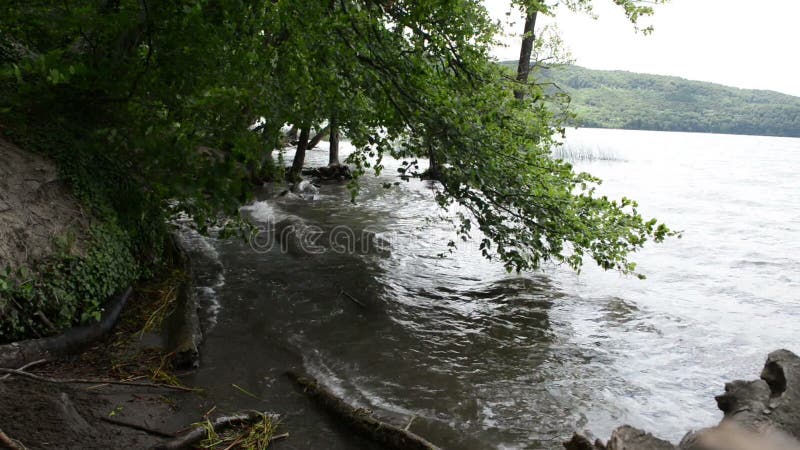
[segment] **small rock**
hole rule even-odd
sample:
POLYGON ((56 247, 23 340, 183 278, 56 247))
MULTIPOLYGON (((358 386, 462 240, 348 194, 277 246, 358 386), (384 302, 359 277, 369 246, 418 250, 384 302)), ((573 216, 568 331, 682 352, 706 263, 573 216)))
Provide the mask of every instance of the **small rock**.
POLYGON ((294 184, 291 189, 292 192, 299 195, 304 198, 313 199, 319 191, 317 187, 307 180, 303 180, 298 183, 294 184))
MULTIPOLYGON (((737 380, 725 384, 725 393, 715 397, 719 409, 725 414, 719 426, 688 432, 677 447, 669 442, 655 437, 651 434, 629 426, 623 426, 615 430, 606 446, 606 450, 800 450, 800 357, 787 350, 779 350, 769 354, 760 379, 752 381, 737 380)), ((603 448, 596 443, 592 448, 590 439, 576 434, 570 441, 563 443, 568 450, 595 450, 603 448)))
POLYGON ((612 434, 611 438, 606 446, 608 450, 674 450, 678 448, 668 441, 657 438, 651 434, 627 425, 625 425, 616 429, 612 434))
POLYGON ((569 441, 563 443, 566 450, 606 450, 604 445, 597 439, 593 445, 590 437, 576 433, 575 433, 569 441))
POLYGON ((575 433, 569 441, 564 442, 564 446, 566 450, 596 450, 594 446, 589 439, 579 434, 575 433))

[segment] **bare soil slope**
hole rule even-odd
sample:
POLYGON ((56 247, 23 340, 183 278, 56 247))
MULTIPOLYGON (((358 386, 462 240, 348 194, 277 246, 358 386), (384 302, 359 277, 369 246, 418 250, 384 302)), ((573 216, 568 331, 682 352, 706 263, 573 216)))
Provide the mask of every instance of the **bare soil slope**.
POLYGON ((0 138, 0 271, 9 265, 13 268, 26 267, 56 252, 59 246, 64 250, 79 253, 85 240, 89 222, 89 218, 64 182, 59 180, 55 164, 42 156, 25 151, 0 138))

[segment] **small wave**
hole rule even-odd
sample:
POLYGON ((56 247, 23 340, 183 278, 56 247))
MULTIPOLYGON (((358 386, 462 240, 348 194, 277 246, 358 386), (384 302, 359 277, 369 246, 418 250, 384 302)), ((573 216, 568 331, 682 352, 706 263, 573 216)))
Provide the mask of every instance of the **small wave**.
POLYGON ((217 297, 217 293, 213 288, 207 287, 196 287, 195 292, 199 302, 205 304, 204 312, 205 312, 206 331, 213 329, 217 323, 217 317, 221 307, 221 305, 217 297))
MULTIPOLYGON (((304 371, 318 380, 338 396, 345 399, 355 406, 380 411, 380 415, 384 420, 391 419, 399 423, 413 416, 428 417, 424 412, 411 410, 390 399, 369 387, 367 383, 360 382, 359 378, 351 376, 343 377, 337 375, 336 371, 325 362, 326 358, 320 350, 316 349, 311 345, 300 335, 294 335, 289 338, 289 342, 295 349, 305 349, 298 352, 302 355, 304 371)), ((337 358, 330 358, 335 362, 337 358)), ((400 387, 396 383, 394 387, 400 387)))
POLYGON ((288 342, 302 358, 304 370, 311 376, 319 381, 337 395, 344 398, 346 396, 347 390, 345 386, 346 382, 343 378, 336 375, 335 371, 324 362, 322 353, 315 346, 310 344, 299 334, 295 334, 289 337, 288 342))
POLYGON ((215 274, 217 275, 212 285, 199 285, 195 286, 195 293, 199 303, 203 309, 204 313, 204 320, 207 332, 216 326, 218 320, 218 316, 221 309, 221 303, 219 297, 219 289, 225 285, 225 277, 221 270, 215 274))
POLYGON ((786 261, 780 260, 774 260, 752 259, 740 259, 731 263, 731 267, 734 268, 759 267, 781 267, 785 265, 786 261))

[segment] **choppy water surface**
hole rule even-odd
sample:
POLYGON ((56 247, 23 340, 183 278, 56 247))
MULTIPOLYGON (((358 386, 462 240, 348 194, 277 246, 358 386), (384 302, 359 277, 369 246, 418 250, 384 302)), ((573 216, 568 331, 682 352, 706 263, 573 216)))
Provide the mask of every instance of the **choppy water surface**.
MULTIPOLYGON (((678 440, 687 429, 715 424, 719 417, 713 398, 727 380, 755 377, 769 351, 781 347, 799 350, 797 328, 800 321, 800 198, 796 187, 800 170, 800 139, 602 130, 572 131, 565 151, 583 155, 576 167, 602 177, 604 193, 638 199, 642 210, 685 232, 683 238, 648 248, 635 258, 649 279, 642 281, 587 267, 580 276, 559 267, 521 276, 506 273, 500 264, 486 261, 473 245, 461 244, 453 256, 439 258, 453 234, 447 226, 426 221, 440 215, 432 201, 434 185, 418 180, 387 191, 380 185, 392 176, 365 179, 358 203, 353 205, 344 186, 324 184, 315 200, 281 197, 251 204, 244 212, 262 225, 291 216, 323 231, 323 241, 346 225, 364 242, 379 243, 379 248, 308 255, 276 248, 256 250, 239 240, 219 241, 189 237, 199 255, 200 299, 208 308, 204 320, 210 327, 204 347, 203 366, 193 381, 211 386, 210 399, 225 409, 250 405, 282 412, 291 435, 285 448, 364 448, 366 442, 352 440, 293 389, 282 374, 288 367, 302 368, 330 385, 347 399, 401 423, 415 417, 411 430, 446 448, 555 448, 576 429, 589 429, 603 437, 622 422, 645 428, 664 438, 678 440), (259 401, 243 395, 232 383, 260 397, 259 401)), ((325 149, 311 152, 309 165, 327 162, 325 149)))

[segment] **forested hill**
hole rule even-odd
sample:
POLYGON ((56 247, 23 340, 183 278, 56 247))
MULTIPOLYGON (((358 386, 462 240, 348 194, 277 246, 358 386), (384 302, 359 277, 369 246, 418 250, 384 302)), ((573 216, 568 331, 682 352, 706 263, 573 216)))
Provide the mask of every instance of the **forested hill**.
MULTIPOLYGON (((699 132, 800 137, 800 98, 771 91, 740 89, 706 82, 692 81, 676 77, 644 74, 621 71, 604 71, 587 69, 579 66, 561 66, 540 72, 538 82, 550 79, 567 92, 572 98, 573 111, 577 114, 577 125, 588 127, 699 132)), ((506 67, 516 66, 516 62, 505 62, 506 67)))

